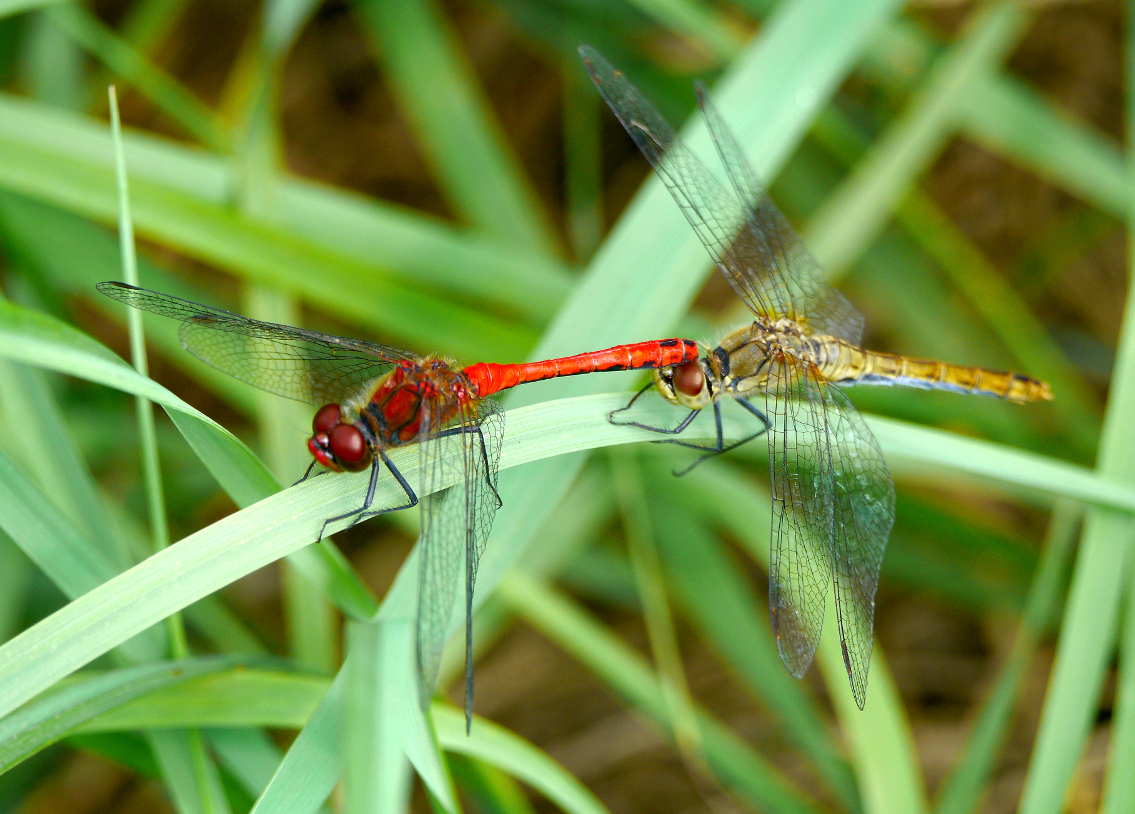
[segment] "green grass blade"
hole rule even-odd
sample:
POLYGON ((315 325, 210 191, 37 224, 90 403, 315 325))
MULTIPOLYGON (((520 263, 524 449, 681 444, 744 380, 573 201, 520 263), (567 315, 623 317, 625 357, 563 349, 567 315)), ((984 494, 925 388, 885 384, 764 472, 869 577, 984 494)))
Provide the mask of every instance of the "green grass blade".
MULTIPOLYGON (((234 214, 238 222, 274 226, 330 251, 338 252, 376 272, 419 286, 425 282, 437 289, 499 306, 538 322, 548 319, 569 288, 572 280, 563 265, 546 255, 509 246, 447 226, 433 218, 394 205, 300 179, 284 177, 277 183, 270 212, 234 214)), ((73 200, 93 202, 79 210, 109 222, 113 219, 112 186, 82 180, 110 172, 110 141, 103 122, 7 94, 0 94, 0 141, 42 150, 63 162, 46 168, 47 174, 33 181, 32 196, 75 208, 73 200), (60 171, 72 162, 82 170, 79 182, 60 171)), ((240 183, 231 162, 150 134, 129 131, 124 137, 130 157, 137 222, 144 181, 154 184, 156 209, 170 219, 180 215, 163 201, 167 194, 229 209, 232 192, 240 183)), ((159 219, 145 228, 158 229, 164 221, 159 219)))
POLYGON ((1118 218, 1125 217, 1130 204, 1120 149, 1106 138, 1075 122, 1057 110, 1034 90, 1011 76, 989 72, 972 83, 959 108, 959 123, 968 135, 984 146, 1028 167, 1045 179, 1081 197, 1118 218))
POLYGON ((56 3, 63 2, 65 0, 0 0, 0 17, 4 17, 13 15, 56 3))
POLYGON ((280 750, 263 729, 214 728, 204 732, 205 737, 220 762, 241 785, 246 792, 254 799, 262 793, 277 769, 282 757, 280 750))
POLYGON ((247 505, 273 492, 277 487, 271 475, 247 448, 226 430, 154 382, 140 375, 100 345, 74 329, 49 317, 0 302, 0 356, 76 376, 144 397, 165 407, 198 455, 238 505, 247 505))
POLYGON ((533 250, 553 253, 558 242, 537 198, 491 114, 491 107, 479 91, 479 80, 465 60, 456 39, 433 0, 364 0, 358 7, 398 102, 416 135, 446 194, 465 221, 493 236, 533 250))
POLYGON ((447 705, 436 703, 431 708, 431 718, 436 728, 439 742, 446 751, 477 758, 528 784, 569 814, 609 814, 607 808, 579 781, 542 751, 509 731, 483 719, 475 719, 471 733, 466 735, 463 712, 447 705))
POLYGON ((995 767, 998 752, 1008 735, 1015 704, 1043 632, 1055 621, 1061 598, 1061 591, 1076 541, 1076 533, 1082 513, 1077 505, 1060 503, 1054 511, 1041 559, 1036 570, 1018 632, 1000 675, 973 728, 961 758, 943 785, 935 809, 936 814, 966 814, 977 809, 980 797, 995 767))
MULTIPOLYGON (((668 726, 669 716, 662 688, 643 660, 614 635, 565 597, 537 581, 513 573, 501 581, 498 592, 514 611, 597 673, 609 685, 663 727, 668 726)), ((743 795, 761 810, 773 812, 808 812, 814 810, 810 803, 758 754, 750 750, 737 736, 699 708, 697 720, 706 761, 723 783, 743 795)))
POLYGON ((171 118, 206 145, 220 152, 225 148, 227 137, 214 115, 185 88, 151 63, 125 40, 91 13, 74 3, 52 5, 47 11, 52 21, 112 70, 120 75, 148 97, 171 118))
POLYGON ((642 13, 700 45, 722 62, 726 62, 735 57, 744 45, 741 35, 729 26, 724 19, 709 6, 687 0, 629 0, 630 4, 638 8, 642 13))
POLYGON ((249 814, 305 814, 316 811, 331 794, 343 771, 343 757, 341 727, 341 706, 348 673, 342 668, 289 748, 275 773, 249 814))
POLYGON ((806 234, 806 242, 830 275, 837 276, 870 244, 914 179, 933 160, 951 133, 959 103, 969 92, 969 86, 991 66, 999 63, 1023 33, 1029 14, 1014 2, 994 2, 974 12, 961 39, 941 58, 904 110, 812 220, 806 234))
POLYGON ((154 730, 144 734, 158 762, 161 773, 178 812, 182 814, 228 814, 230 810, 215 766, 206 754, 200 735, 196 730, 154 730))
POLYGON ((660 529, 656 527, 656 508, 648 499, 638 456, 632 453, 611 456, 612 476, 628 547, 628 555, 647 630, 652 658, 659 674, 667 712, 667 728, 673 732, 677 744, 691 768, 698 769, 703 759, 702 747, 692 700, 683 664, 666 589, 666 581, 656 541, 660 529))
POLYGON ((520 785, 509 776, 485 762, 450 752, 448 762, 456 784, 475 809, 486 814, 537 814, 535 809, 520 785))
POLYGON ((1130 771, 1135 762, 1135 606, 1130 598, 1135 595, 1129 583, 1120 642, 1119 675, 1116 690, 1116 701, 1113 720, 1113 729, 1103 792, 1103 804, 1100 810, 1103 814, 1129 814, 1135 810, 1135 775, 1130 771))
MULTIPOLYGON (((922 811, 926 808, 921 778, 913 760, 916 750, 899 699, 878 645, 874 648, 865 710, 859 711, 847 686, 847 676, 834 618, 833 603, 827 602, 828 617, 823 625, 828 634, 821 637, 817 660, 846 737, 850 743, 850 758, 854 766, 863 810, 869 812, 922 811)), ((703 511, 716 513, 711 522, 731 530, 768 572, 770 519, 754 519, 751 512, 737 512, 737 506, 757 507, 763 518, 767 518, 771 501, 766 492, 757 490, 743 480, 716 467, 717 471, 702 473, 691 481, 697 489, 705 492, 699 501, 703 511)), ((774 649, 768 646, 767 669, 776 671, 776 677, 764 676, 762 684, 775 686, 789 680, 774 649)), ((806 726, 792 721, 791 725, 803 735, 810 734, 806 726)), ((776 698, 787 694, 782 688, 776 698)))
POLYGON ((75 526, 84 530, 84 537, 106 560, 111 569, 116 572, 129 567, 133 560, 122 538, 113 531, 101 496, 63 415, 41 372, 0 360, 0 381, 6 383, 0 396, 0 404, 7 418, 14 455, 30 472, 48 496, 75 526))
MULTIPOLYGON (((1122 590, 1130 580, 1131 547, 1135 539, 1135 517, 1094 509, 1088 513, 1077 558, 1050 681, 1021 804, 1023 814, 1058 811, 1082 751, 1099 702, 1099 695, 1115 644, 1122 590)), ((1097 461, 1097 472, 1124 485, 1135 483, 1135 460, 1130 453, 1135 446, 1135 300, 1129 293, 1126 301, 1097 461)), ((1131 84, 1135 79, 1135 65, 1128 52, 1126 113, 1128 132, 1135 132, 1135 96, 1131 84)), ((1125 177, 1129 193, 1135 183, 1135 155, 1128 151, 1125 177)), ((1129 196, 1127 234, 1135 232, 1135 209, 1129 196)), ((1128 279, 1135 271, 1135 253, 1128 249, 1128 279)), ((1128 49, 1135 40, 1135 27, 1127 25, 1128 49)))
MULTIPOLYGON (((401 705, 414 704, 416 693, 402 694, 408 683, 403 677, 415 673, 412 627, 406 620, 393 620, 377 624, 353 621, 348 624, 348 659, 345 664, 347 675, 342 721, 346 776, 346 814, 395 814, 405 809, 409 801, 410 783, 409 765, 403 752, 402 715, 398 712, 401 705)), ((446 810, 453 812, 452 801, 446 810)))
POLYGON ((226 671, 233 666, 234 660, 225 656, 170 662, 138 665, 78 680, 33 702, 0 721, 0 771, 6 771, 102 714, 163 688, 168 688, 204 675, 226 671))

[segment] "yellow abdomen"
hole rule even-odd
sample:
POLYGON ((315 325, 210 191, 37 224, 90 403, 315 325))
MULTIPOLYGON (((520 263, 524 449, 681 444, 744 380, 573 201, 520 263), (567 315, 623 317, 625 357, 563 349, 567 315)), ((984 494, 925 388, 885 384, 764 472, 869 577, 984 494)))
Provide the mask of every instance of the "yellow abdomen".
POLYGON ((895 384, 930 389, 938 389, 1003 398, 1016 403, 1026 403, 1054 398, 1048 384, 1024 375, 951 364, 938 361, 913 359, 898 355, 865 350, 840 340, 830 338, 823 341, 826 363, 819 366, 823 375, 830 380, 847 384, 895 384))

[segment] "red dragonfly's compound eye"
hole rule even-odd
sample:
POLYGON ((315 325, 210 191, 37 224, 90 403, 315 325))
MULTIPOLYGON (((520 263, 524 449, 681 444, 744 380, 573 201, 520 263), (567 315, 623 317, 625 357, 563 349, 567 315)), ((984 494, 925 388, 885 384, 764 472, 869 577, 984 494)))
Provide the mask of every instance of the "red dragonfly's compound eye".
POLYGON ((347 471, 359 471, 366 468, 371 460, 371 452, 361 432, 354 426, 350 424, 337 424, 329 434, 329 444, 331 452, 337 462, 347 471))
POLYGON ((673 372, 673 387, 678 393, 690 397, 694 397, 701 393, 705 385, 705 377, 698 361, 690 361, 677 366, 673 372))
POLYGON ((339 422, 341 413, 339 405, 335 404, 327 404, 320 408, 315 415, 313 421, 313 434, 330 434, 332 430, 339 422))

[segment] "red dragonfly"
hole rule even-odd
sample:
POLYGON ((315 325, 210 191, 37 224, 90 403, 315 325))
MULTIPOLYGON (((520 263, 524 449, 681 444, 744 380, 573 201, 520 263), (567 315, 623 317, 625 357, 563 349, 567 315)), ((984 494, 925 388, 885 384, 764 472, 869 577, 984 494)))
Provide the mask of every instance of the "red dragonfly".
POLYGON ((545 361, 505 365, 482 362, 457 370, 449 362, 370 342, 261 321, 120 282, 102 282, 98 291, 127 305, 181 321, 179 336, 184 348, 201 361, 264 391, 317 405, 308 447, 315 460, 304 475, 305 480, 317 463, 334 472, 371 470, 365 502, 352 512, 325 520, 319 538, 330 523, 351 519, 351 525, 369 517, 421 505, 419 593, 417 615, 417 651, 424 705, 432 694, 452 612, 461 562, 465 562, 466 718, 472 720, 472 601, 478 563, 500 502, 496 487, 504 417, 491 395, 523 383, 585 373, 667 367, 698 359, 697 344, 685 339, 655 340, 545 361), (370 510, 382 465, 404 491, 406 502, 393 508, 370 510), (411 444, 418 446, 420 480, 417 492, 388 457, 387 450, 411 444), (457 484, 438 492, 444 483, 457 484))
POLYGON ((723 274, 755 318, 728 335, 696 362, 655 369, 653 386, 666 400, 691 410, 686 419, 672 429, 615 418, 635 403, 611 414, 611 420, 671 435, 682 432, 702 408, 713 405, 717 431, 712 447, 666 439, 703 452, 692 466, 765 433, 769 447, 772 520, 769 578, 770 617, 781 659, 791 674, 800 679, 810 666, 819 640, 829 593, 833 595, 844 662, 856 703, 863 710, 873 639, 874 600, 883 556, 894 519, 895 488, 877 441, 841 387, 852 385, 900 385, 990 396, 1021 403, 1053 399, 1048 384, 1027 376, 877 352, 859 347, 865 321, 849 301, 823 281, 823 271, 767 194, 700 83, 696 85, 698 102, 731 186, 728 191, 680 140, 669 124, 628 78, 586 44, 578 49, 597 89, 668 189, 723 274), (750 436, 727 446, 722 436, 720 399, 727 394, 761 422, 750 436), (749 400, 764 395, 763 410, 749 400))

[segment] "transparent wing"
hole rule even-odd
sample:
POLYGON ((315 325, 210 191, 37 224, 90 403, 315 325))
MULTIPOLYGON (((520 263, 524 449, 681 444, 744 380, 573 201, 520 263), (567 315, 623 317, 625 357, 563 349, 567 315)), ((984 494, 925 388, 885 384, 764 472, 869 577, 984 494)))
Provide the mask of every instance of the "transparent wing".
MULTIPOLYGON (((473 594, 479 561, 484 551, 495 514, 501 504, 496 489, 504 420, 498 405, 489 399, 463 410, 439 431, 421 431, 429 436, 420 443, 423 494, 429 493, 436 484, 451 482, 455 485, 422 501, 422 532, 419 540, 421 564, 417 626, 419 667, 421 672, 423 706, 428 703, 437 681, 439 664, 450 626, 461 568, 464 562, 466 629, 466 714, 471 714, 472 689, 471 632, 473 594)), ((424 410, 440 416, 441 404, 424 410)))
POLYGON ((116 282, 103 282, 96 287, 100 292, 129 306, 181 321, 180 337, 183 347, 198 359, 238 379, 268 392, 317 405, 338 403, 355 394, 362 386, 387 372, 396 364, 406 361, 416 362, 419 358, 409 352, 347 337, 336 336, 252 319, 169 295, 116 282))
POLYGON ((824 381, 810 365, 788 357, 774 361, 766 388, 766 406, 772 426, 769 436, 773 509, 772 552, 770 571, 770 607, 780 655, 788 670, 799 678, 811 663, 819 639, 828 587, 833 586, 844 661, 856 702, 862 710, 873 640, 874 601, 882 560, 894 518, 895 496, 893 482, 874 436, 840 388, 824 381))
POLYGON ((830 544, 834 526, 830 469, 819 452, 825 434, 822 412, 814 403, 817 394, 810 388, 806 371, 791 360, 778 360, 771 365, 766 392, 766 415, 771 425, 768 434, 772 515, 769 587, 772 626, 783 663, 792 675, 800 679, 812 662, 822 628, 827 594, 832 581, 832 560, 830 544))
POLYGON ((766 289, 766 298, 792 310, 781 311, 782 315, 803 317, 813 333, 833 335, 857 345, 861 341, 865 322, 863 317, 841 293, 824 282, 822 269, 791 225, 775 205, 756 176, 735 138, 709 99, 704 85, 698 81, 695 86, 699 106, 705 119, 724 167, 748 220, 746 227, 740 230, 732 246, 732 255, 741 265, 734 273, 747 279, 751 288, 766 289))
POLYGON ((709 106, 702 107, 737 194, 727 191, 676 135, 672 127, 628 79, 588 45, 579 50, 601 95, 660 177, 729 282, 755 314, 772 318, 787 317, 796 319, 816 333, 826 333, 858 343, 864 321, 847 300, 821 281, 819 267, 800 239, 763 190, 719 116, 709 106))

